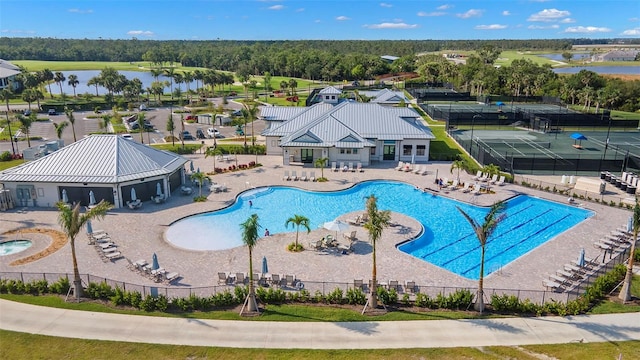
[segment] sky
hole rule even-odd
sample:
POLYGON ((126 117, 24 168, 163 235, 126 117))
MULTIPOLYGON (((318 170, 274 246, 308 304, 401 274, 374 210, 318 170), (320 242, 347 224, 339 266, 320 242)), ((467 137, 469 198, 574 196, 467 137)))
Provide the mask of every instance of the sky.
POLYGON ((249 0, 86 0, 82 1, 52 0, 0 0, 0 37, 45 37, 82 39, 199 40, 447 40, 504 39, 615 38, 640 38, 640 0, 458 0, 450 1, 428 0, 307 0, 303 1, 249 0))

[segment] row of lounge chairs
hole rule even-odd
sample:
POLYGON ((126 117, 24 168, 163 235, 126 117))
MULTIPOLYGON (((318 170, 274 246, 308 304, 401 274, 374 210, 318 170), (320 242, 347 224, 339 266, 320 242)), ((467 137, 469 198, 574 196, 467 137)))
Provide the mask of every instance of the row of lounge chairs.
POLYGON ((152 265, 143 259, 138 260, 134 262, 127 258, 129 264, 129 268, 133 271, 137 272, 141 275, 146 277, 156 282, 162 282, 166 284, 170 284, 174 281, 178 279, 180 276, 178 272, 168 272, 165 268, 161 267, 154 269, 152 265))
POLYGON ((284 170, 283 180, 290 181, 288 180, 299 181, 297 180, 304 181, 316 181, 316 179, 315 172, 310 172, 308 177, 306 171, 302 171, 300 177, 298 177, 297 172, 293 170, 290 175, 288 170, 284 170))
MULTIPOLYGON (((404 285, 400 284, 397 280, 390 280, 386 282, 377 281, 377 286, 385 288, 388 290, 394 290, 399 293, 412 293, 414 294, 419 292, 419 288, 414 281, 405 281, 404 285)), ((372 286, 372 282, 370 279, 367 287, 362 280, 354 280, 353 286, 362 290, 363 291, 371 291, 372 286)))
POLYGON ((506 177, 503 175, 493 174, 492 176, 488 173, 483 173, 482 170, 478 170, 477 174, 473 177, 473 181, 474 180, 482 182, 486 182, 490 184, 495 184, 501 186, 505 184, 506 177))
POLYGON ((114 261, 120 259, 124 257, 118 249, 117 245, 113 243, 110 237, 106 231, 102 230, 97 230, 91 233, 86 233, 89 239, 89 243, 93 245, 103 261, 105 262, 114 261))
POLYGON ((627 232, 626 229, 619 229, 611 232, 611 234, 607 235, 603 238, 595 242, 594 243, 594 247, 601 250, 606 254, 608 252, 612 258, 615 253, 625 252, 631 245, 632 238, 630 233, 627 232))
MULTIPOLYGON (((300 280, 296 279, 295 275, 265 274, 253 273, 253 280, 260 286, 270 286, 280 288, 287 288, 300 290, 305 287, 300 280)), ((218 285, 228 285, 243 286, 249 284, 249 277, 243 272, 232 273, 218 272, 218 285)))
POLYGON ((344 164, 346 163, 341 161, 339 167, 338 167, 336 162, 332 162, 331 165, 331 171, 336 172, 340 171, 345 172, 364 172, 361 162, 357 162, 355 169, 354 167, 354 163, 349 161, 348 166, 344 164))

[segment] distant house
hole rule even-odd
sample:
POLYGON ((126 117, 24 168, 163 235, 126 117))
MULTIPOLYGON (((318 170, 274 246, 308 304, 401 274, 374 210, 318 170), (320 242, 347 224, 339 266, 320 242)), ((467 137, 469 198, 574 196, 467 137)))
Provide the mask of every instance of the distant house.
POLYGON ((324 92, 329 102, 322 102, 309 107, 296 108, 288 107, 261 107, 261 116, 268 124, 262 135, 266 137, 267 155, 283 155, 283 164, 288 165, 292 162, 312 163, 319 158, 328 158, 330 162, 360 162, 365 166, 378 161, 414 161, 425 162, 429 160, 430 141, 435 138, 431 131, 424 123, 417 112, 410 108, 385 106, 375 103, 360 103, 349 101, 341 101, 333 103, 336 87, 324 92))
POLYGON ((409 100, 402 91, 394 91, 387 89, 383 89, 379 90, 365 90, 359 91, 359 94, 363 95, 371 99, 370 103, 376 103, 382 105, 397 106, 403 103, 408 107, 409 100))
POLYGON ((386 62, 388 63, 392 63, 397 60, 399 59, 399 57, 388 55, 384 55, 380 57, 386 62))
POLYGON ((592 57, 592 61, 595 62, 618 61, 634 61, 640 51, 640 50, 615 50, 606 53, 597 55, 592 57))
POLYGON ((12 91, 18 89, 20 83, 16 81, 16 77, 21 73, 20 67, 16 66, 5 60, 0 59, 0 90, 7 88, 12 83, 12 91))

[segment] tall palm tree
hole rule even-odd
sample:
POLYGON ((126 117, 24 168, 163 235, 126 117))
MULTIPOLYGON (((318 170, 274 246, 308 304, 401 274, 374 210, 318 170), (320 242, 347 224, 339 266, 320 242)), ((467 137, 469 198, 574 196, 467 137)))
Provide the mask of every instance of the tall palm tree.
POLYGON ((324 178, 324 174, 323 173, 324 167, 325 167, 329 160, 329 158, 323 157, 324 158, 319 158, 315 160, 314 165, 316 167, 320 167, 321 169, 321 177, 324 178))
POLYGON ((243 117, 245 121, 245 148, 246 146, 246 127, 247 119, 251 121, 251 125, 252 132, 251 130, 252 138, 252 146, 256 146, 255 145, 254 123, 257 116, 257 114, 259 110, 257 107, 255 102, 254 101, 250 107, 247 103, 244 104, 245 108, 245 109, 242 110, 243 117), (246 108, 246 113, 245 111, 246 108))
POLYGON ((492 205, 488 213, 485 216, 484 221, 481 225, 460 208, 456 206, 458 210, 471 225, 479 241, 481 249, 480 270, 478 288, 474 309, 482 313, 485 307, 484 300, 483 286, 485 253, 487 241, 490 238, 497 226, 505 217, 501 214, 505 207, 505 203, 502 201, 498 201, 492 205))
POLYGON ((144 144, 143 134, 145 129, 145 113, 143 112, 139 112, 137 116, 137 122, 141 140, 141 143, 144 144))
POLYGON ((47 83, 49 91, 51 98, 53 98, 53 95, 51 89, 51 82, 55 77, 52 71, 48 69, 42 69, 38 74, 41 83, 47 83))
POLYGON ((187 92, 189 95, 189 103, 191 103, 191 91, 190 87, 191 83, 194 79, 193 73, 188 71, 185 71, 183 74, 183 82, 184 82, 186 86, 187 92))
POLYGON ((192 181, 197 181, 199 186, 199 197, 202 197, 202 185, 204 181, 209 179, 209 178, 205 173, 198 171, 193 173, 192 173, 190 177, 192 181))
MULTIPOLYGON (((372 194, 366 198, 366 210, 368 217, 368 221, 362 226, 368 231, 370 240, 372 245, 372 255, 373 259, 372 270, 372 276, 370 294, 368 302, 368 306, 374 309, 377 308, 377 274, 376 251, 376 243, 381 238, 384 228, 389 226, 390 220, 390 210, 378 210, 377 205, 377 198, 372 194)), ((363 312, 366 310, 367 306, 365 305, 363 312)))
POLYGON ((72 253, 72 257, 74 277, 73 283, 75 296, 78 301, 82 296, 82 283, 79 273, 75 247, 75 240, 80 231, 90 219, 102 219, 113 206, 109 203, 103 200, 83 214, 80 213, 80 202, 73 207, 69 207, 69 205, 59 201, 56 205, 59 211, 58 221, 63 231, 69 237, 72 253))
POLYGON ((298 249, 298 245, 299 229, 301 226, 306 229, 308 234, 311 230, 309 220, 307 217, 300 215, 295 215, 287 220, 284 227, 288 227, 290 223, 296 227, 296 231, 295 250, 296 252, 298 249))
POLYGON ((98 86, 101 85, 102 82, 100 77, 99 76, 95 76, 91 78, 90 78, 87 83, 88 86, 95 86, 96 93, 96 97, 99 96, 98 91, 98 86))
POLYGON ((216 157, 223 154, 221 150, 217 148, 214 148, 210 147, 206 150, 205 154, 205 158, 209 157, 209 156, 213 157, 213 162, 214 172, 215 174, 216 162, 215 164, 216 158, 216 157))
POLYGON ((174 134, 175 128, 175 122, 174 124, 172 113, 169 113, 166 125, 166 130, 170 132, 171 136, 172 144, 172 146, 175 146, 175 138, 174 134))
POLYGON ((637 198, 636 203, 634 209, 632 217, 632 226, 633 238, 631 242, 630 256, 627 262, 627 270, 621 291, 618 298, 625 302, 631 300, 631 284, 633 276, 633 265, 635 253, 635 247, 638 239, 638 235, 640 231, 640 205, 637 198))
POLYGON ((29 131, 32 124, 35 121, 36 113, 31 113, 31 115, 27 117, 19 114, 17 117, 20 123, 21 123, 20 130, 24 132, 27 140, 27 146, 30 147, 30 140, 29 131))
POLYGON ((64 129, 70 124, 66 121, 64 121, 60 123, 53 123, 58 139, 61 139, 64 129))
POLYGON ((466 163, 463 161, 465 160, 454 160, 451 165, 450 171, 453 175, 453 171, 456 170, 457 170, 457 181, 460 182, 460 170, 462 170, 466 168, 466 163))
POLYGON ((10 111, 9 102, 13 95, 13 93, 11 90, 14 84, 10 84, 10 85, 2 89, 0 93, 1 98, 5 101, 7 110, 5 114, 8 128, 9 139, 11 143, 12 151, 13 154, 15 155, 16 152, 14 147, 12 131, 11 130, 11 122, 9 116, 10 111))
POLYGON ((73 136, 74 138, 74 142, 78 141, 77 140, 76 138, 75 125, 75 118, 73 114, 73 110, 69 109, 70 108, 65 107, 64 111, 68 119, 68 120, 72 127, 73 136))
POLYGON ((60 94, 64 93, 63 92, 62 85, 66 79, 62 72, 56 72, 54 76, 54 81, 59 85, 60 89, 60 94))
POLYGON ((172 67, 168 67, 170 68, 164 69, 164 73, 170 80, 170 85, 171 97, 173 100, 173 85, 175 70, 176 69, 172 67))
POLYGON ((77 75, 73 74, 70 74, 68 78, 68 85, 72 86, 73 88, 74 93, 74 97, 77 97, 76 92, 76 88, 79 83, 79 81, 77 75))
POLYGON ((245 245, 247 245, 249 252, 249 291, 245 303, 240 312, 241 316, 243 314, 245 307, 249 313, 259 313, 253 281, 253 273, 252 252, 254 247, 257 243, 258 237, 258 230, 260 227, 257 214, 252 214, 246 221, 240 224, 242 232, 242 240, 245 245))

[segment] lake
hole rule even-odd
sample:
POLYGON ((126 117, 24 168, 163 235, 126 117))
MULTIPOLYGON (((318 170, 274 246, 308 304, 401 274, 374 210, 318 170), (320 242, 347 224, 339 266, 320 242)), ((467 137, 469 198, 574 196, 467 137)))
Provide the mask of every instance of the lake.
MULTIPOLYGON (((562 56, 562 54, 540 54, 542 55, 538 55, 538 56, 546 58, 552 60, 565 62, 565 60, 562 56)), ((572 61, 588 59, 591 56, 587 53, 574 53, 572 57, 572 61)))
MULTIPOLYGON (((79 95, 86 93, 96 94, 96 90, 95 86, 88 86, 87 82, 92 78, 100 75, 101 71, 99 70, 80 70, 76 71, 66 71, 62 72, 66 79, 63 84, 62 91, 69 96, 73 96, 74 92, 73 87, 68 84, 68 76, 72 74, 77 76, 79 83, 76 87, 76 94, 79 95)), ((130 71, 118 71, 119 74, 124 75, 128 80, 132 80, 137 77, 143 84, 143 89, 150 88, 152 83, 155 79, 150 72, 130 71)), ((52 83, 51 86, 51 91, 55 94, 60 94, 60 88, 58 84, 52 83)), ((98 86, 98 94, 101 95, 108 93, 104 87, 98 86)), ((157 79, 160 81, 170 81, 169 77, 162 75, 157 79)), ((181 83, 180 87, 183 92, 186 92, 186 83, 181 83)), ((166 86, 164 92, 166 93, 170 93, 172 87, 166 86)), ((196 88, 195 81, 190 84, 190 89, 195 90, 196 88)), ((173 87, 174 91, 179 86, 174 83, 173 87)))

